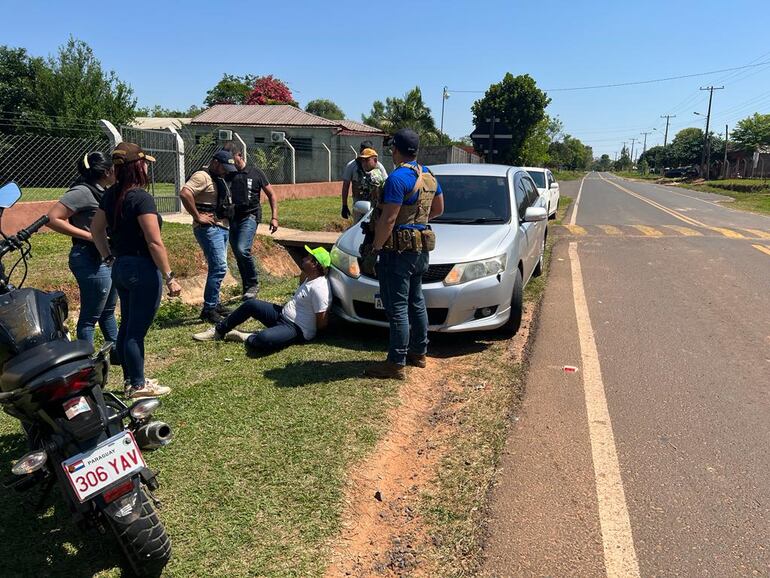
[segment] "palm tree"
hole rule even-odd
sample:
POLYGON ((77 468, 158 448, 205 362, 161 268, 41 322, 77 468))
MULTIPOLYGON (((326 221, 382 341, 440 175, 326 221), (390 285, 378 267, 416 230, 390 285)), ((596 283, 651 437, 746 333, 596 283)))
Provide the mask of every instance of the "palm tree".
POLYGON ((364 123, 378 128, 391 134, 403 128, 410 128, 419 134, 423 143, 434 143, 440 141, 439 134, 430 110, 425 104, 419 87, 416 87, 405 94, 403 98, 393 97, 386 98, 385 104, 378 100, 373 103, 372 109, 369 115, 361 115, 364 123))

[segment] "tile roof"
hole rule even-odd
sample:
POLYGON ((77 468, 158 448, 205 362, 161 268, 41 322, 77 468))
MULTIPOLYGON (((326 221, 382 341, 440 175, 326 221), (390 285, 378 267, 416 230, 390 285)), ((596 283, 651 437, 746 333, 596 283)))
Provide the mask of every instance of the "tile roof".
POLYGON ((232 125, 278 127, 328 127, 343 132, 375 134, 386 134, 379 129, 357 122, 349 120, 334 121, 317 116, 290 105, 237 105, 219 104, 211 107, 192 119, 191 125, 232 125))

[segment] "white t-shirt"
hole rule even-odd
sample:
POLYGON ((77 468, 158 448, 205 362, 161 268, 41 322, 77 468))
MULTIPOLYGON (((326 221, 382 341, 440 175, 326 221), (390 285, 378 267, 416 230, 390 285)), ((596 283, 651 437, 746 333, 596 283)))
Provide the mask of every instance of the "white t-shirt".
MULTIPOLYGON (((343 181, 353 181, 356 176, 357 170, 356 159, 354 159, 348 163, 344 169, 342 177, 343 181)), ((388 175, 386 170, 382 163, 378 161, 377 166, 372 172, 380 170, 382 182, 386 179, 388 175)))
POLYGON ((328 279, 323 276, 305 282, 301 284, 290 301, 285 304, 282 310, 282 316, 300 327, 306 341, 314 338, 317 332, 316 319, 316 314, 325 312, 329 307, 331 299, 331 294, 328 279))

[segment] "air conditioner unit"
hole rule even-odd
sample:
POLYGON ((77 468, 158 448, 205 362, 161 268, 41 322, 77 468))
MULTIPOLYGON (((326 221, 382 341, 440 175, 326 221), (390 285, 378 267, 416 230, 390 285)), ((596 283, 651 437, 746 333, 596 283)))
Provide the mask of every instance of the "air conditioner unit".
POLYGON ((233 134, 232 130, 227 130, 221 129, 219 130, 218 131, 218 140, 221 141, 229 141, 233 139, 233 134))
POLYGON ((274 143, 281 143, 285 141, 286 140, 286 136, 285 132, 273 131, 271 131, 271 136, 270 134, 271 142, 274 143))

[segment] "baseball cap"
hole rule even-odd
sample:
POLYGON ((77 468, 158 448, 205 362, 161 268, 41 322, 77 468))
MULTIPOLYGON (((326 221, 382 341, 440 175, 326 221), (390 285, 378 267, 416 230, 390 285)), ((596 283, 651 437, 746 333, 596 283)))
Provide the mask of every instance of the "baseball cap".
POLYGON ((313 255, 316 260, 325 268, 328 268, 331 263, 331 257, 329 252, 323 247, 319 247, 312 249, 305 244, 305 248, 309 254, 313 255))
POLYGON ((145 153, 137 144, 126 142, 120 142, 115 148, 112 153, 112 160, 114 165, 121 165, 142 160, 149 162, 155 162, 156 159, 152 156, 145 153))
POLYGON ((219 150, 214 153, 213 158, 215 160, 222 164, 227 172, 237 172, 237 168, 231 152, 226 150, 219 150))
POLYGON ((419 147, 419 135, 412 129, 405 128, 396 132, 393 136, 392 141, 392 145, 402 153, 412 155, 416 154, 419 147))
POLYGON ((377 157, 378 155, 377 151, 375 149, 371 148, 367 148, 362 150, 358 156, 360 158, 366 158, 377 157))

